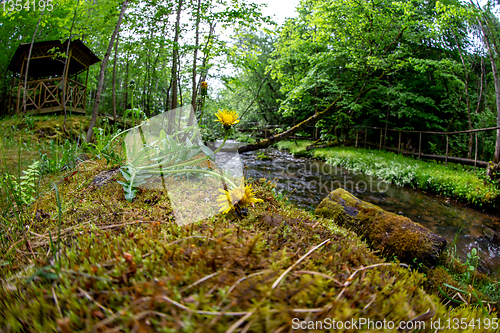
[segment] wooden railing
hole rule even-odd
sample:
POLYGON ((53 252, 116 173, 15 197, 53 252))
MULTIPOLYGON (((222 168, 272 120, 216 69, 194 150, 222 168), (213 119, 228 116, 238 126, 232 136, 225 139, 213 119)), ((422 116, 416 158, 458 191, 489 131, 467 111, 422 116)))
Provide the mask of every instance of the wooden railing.
MULTIPOLYGON (((44 108, 62 106, 63 90, 62 78, 54 78, 48 79, 29 81, 26 84, 26 88, 25 101, 27 110, 39 110, 44 108)), ((86 87, 82 84, 72 79, 68 79, 66 95, 66 106, 85 108, 86 92, 86 87)), ((23 111, 23 102, 24 84, 19 86, 19 111, 23 111)))
MULTIPOLYGON (((445 161, 447 165, 448 160, 466 164, 473 164, 476 169, 476 165, 485 166, 489 163, 487 161, 478 161, 478 132, 490 131, 495 130, 499 130, 500 126, 494 127, 477 129, 460 131, 448 132, 422 131, 393 129, 378 127, 374 127, 364 126, 364 141, 361 143, 365 146, 372 146, 396 152, 409 155, 418 156, 418 161, 422 158, 435 159, 440 159, 445 161), (466 133, 475 133, 475 150, 474 159, 464 158, 449 156, 449 136, 456 134, 463 134, 466 133), (446 136, 446 150, 445 155, 426 154, 422 153, 422 134, 442 135, 446 136), (401 133, 408 133, 419 134, 418 153, 403 149, 401 133), (387 140, 387 131, 398 132, 399 141, 397 149, 384 146, 386 145, 381 144, 387 140), (367 142, 367 137, 368 129, 380 130, 380 140, 378 144, 371 143, 367 142)), ((356 137, 355 146, 358 147, 360 129, 356 133, 356 137)))

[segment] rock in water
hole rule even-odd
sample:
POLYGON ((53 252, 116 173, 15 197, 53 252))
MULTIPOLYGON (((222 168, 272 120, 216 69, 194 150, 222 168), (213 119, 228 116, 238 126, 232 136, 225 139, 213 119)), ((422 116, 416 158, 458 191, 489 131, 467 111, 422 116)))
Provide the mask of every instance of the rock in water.
POLYGON ((375 205, 362 201, 343 189, 339 188, 328 195, 316 208, 315 214, 332 219, 341 226, 352 229, 364 238, 374 250, 380 250, 387 255, 395 255, 401 262, 410 263, 416 262, 431 266, 435 265, 447 242, 444 238, 433 233, 428 229, 403 216, 388 212, 375 205))

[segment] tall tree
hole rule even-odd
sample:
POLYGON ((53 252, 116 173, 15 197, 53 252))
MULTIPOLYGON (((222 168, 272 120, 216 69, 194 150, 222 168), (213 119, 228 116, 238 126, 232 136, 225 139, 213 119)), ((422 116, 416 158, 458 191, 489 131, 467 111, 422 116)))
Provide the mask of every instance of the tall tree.
MULTIPOLYGON (((478 18, 478 23, 482 32, 483 41, 487 49, 491 65, 493 78, 494 82, 496 103, 497 115, 497 126, 500 126, 500 80, 498 71, 496 63, 495 53, 495 49, 497 41, 494 35, 493 31, 489 26, 490 20, 495 20, 496 18, 488 11, 483 10, 479 5, 470 0, 471 4, 478 10, 480 14, 478 18)), ((493 162, 498 163, 500 160, 500 129, 498 129, 497 133, 494 156, 493 157, 493 162)))
POLYGON ((63 127, 64 132, 67 132, 66 128, 67 112, 66 102, 68 82, 67 81, 68 70, 68 66, 70 59, 70 46, 72 39, 73 35, 73 31, 78 10, 79 1, 78 0, 76 5, 71 26, 69 33, 65 55, 65 61, 63 73, 63 86, 62 99, 64 116, 63 127))
MULTIPOLYGON (((196 108, 197 90, 198 92, 197 85, 197 64, 199 44, 199 35, 201 15, 200 10, 201 12, 201 0, 198 0, 196 9, 195 14, 195 18, 196 22, 195 27, 195 41, 193 58, 192 73, 192 82, 191 101, 191 105, 194 112, 196 112, 196 108)), ((191 123, 192 119, 188 122, 191 123)))
POLYGON ((109 42, 108 48, 102 61, 100 70, 99 81, 97 90, 93 109, 92 116, 89 127, 86 137, 86 141, 89 142, 91 141, 93 134, 93 129, 96 123, 99 105, 103 88, 105 71, 106 67, 116 35, 117 35, 126 9, 129 2, 129 0, 125 0, 122 4, 121 9, 117 23, 109 42))
POLYGON ((113 65, 112 87, 112 91, 113 115, 114 122, 115 124, 117 120, 117 116, 116 95, 116 66, 118 54, 119 34, 118 32, 116 39, 114 54, 113 65))

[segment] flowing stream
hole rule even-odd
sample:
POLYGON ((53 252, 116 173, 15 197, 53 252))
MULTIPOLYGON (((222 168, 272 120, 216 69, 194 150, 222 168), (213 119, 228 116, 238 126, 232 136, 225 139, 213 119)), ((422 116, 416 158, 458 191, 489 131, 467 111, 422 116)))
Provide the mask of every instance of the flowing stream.
POLYGON ((454 249, 463 261, 472 248, 476 247, 481 257, 480 269, 488 273, 498 272, 500 263, 500 239, 493 229, 495 225, 500 226, 500 216, 483 212, 466 206, 449 199, 409 187, 403 187, 387 183, 377 178, 360 173, 354 173, 350 170, 339 167, 334 167, 324 162, 310 159, 296 158, 285 152, 274 149, 265 149, 241 154, 245 175, 256 179, 264 177, 268 179, 277 181, 277 189, 283 193, 292 202, 302 208, 313 211, 330 191, 340 187, 344 188, 360 199, 375 204, 388 211, 406 216, 445 238, 448 242, 448 248, 454 249), (273 160, 261 160, 256 157, 263 152, 273 160))

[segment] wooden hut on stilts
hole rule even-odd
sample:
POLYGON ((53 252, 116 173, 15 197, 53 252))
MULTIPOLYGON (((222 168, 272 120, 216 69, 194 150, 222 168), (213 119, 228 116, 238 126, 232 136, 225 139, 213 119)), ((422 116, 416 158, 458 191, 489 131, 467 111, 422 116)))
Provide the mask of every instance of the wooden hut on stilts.
POLYGON ((68 112, 85 114, 85 109, 87 94, 87 86, 90 66, 101 60, 80 40, 71 41, 67 60, 68 64, 65 69, 67 42, 61 42, 57 40, 33 43, 31 56, 28 60, 31 43, 21 44, 17 49, 7 69, 17 74, 11 91, 13 96, 9 97, 10 104, 9 109, 17 114, 25 112, 29 114, 41 114, 64 111, 64 104, 68 112))

